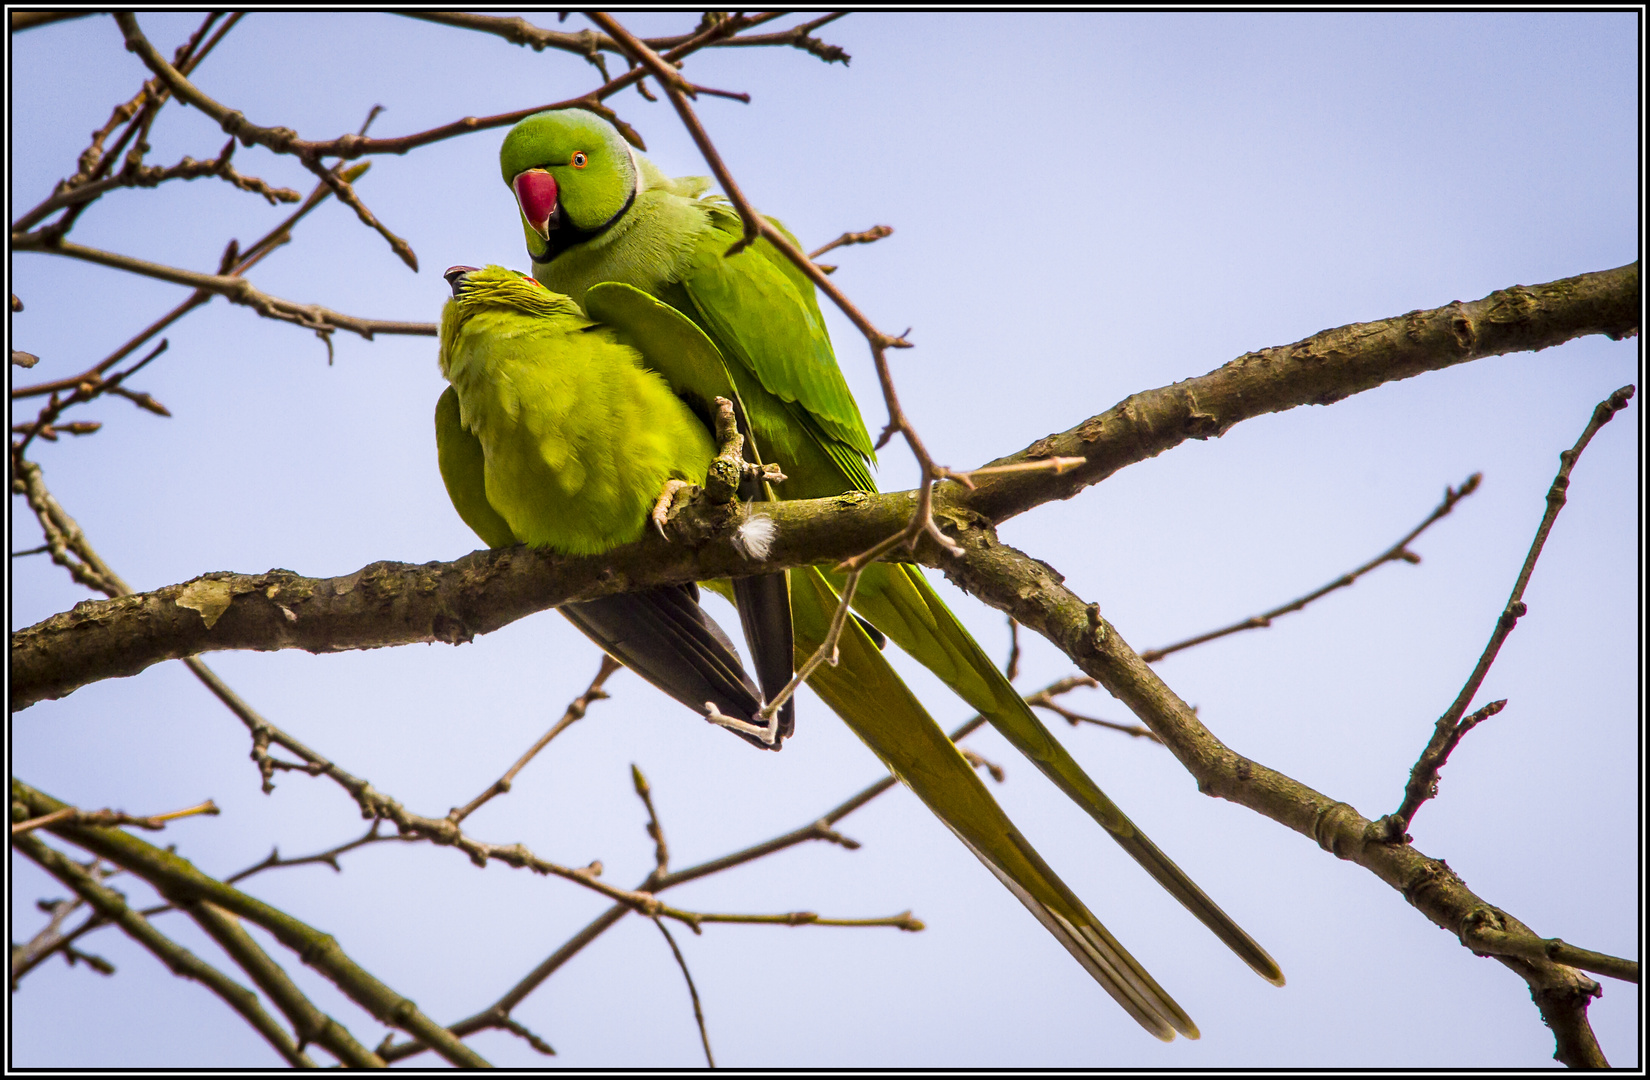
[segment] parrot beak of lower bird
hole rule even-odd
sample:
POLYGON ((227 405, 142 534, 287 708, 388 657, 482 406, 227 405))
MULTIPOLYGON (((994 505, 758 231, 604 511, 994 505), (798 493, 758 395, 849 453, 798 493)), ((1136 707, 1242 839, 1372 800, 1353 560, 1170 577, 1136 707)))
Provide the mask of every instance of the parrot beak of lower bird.
POLYGON ((457 265, 449 268, 444 272, 443 277, 448 283, 455 298, 462 293, 467 275, 478 270, 474 267, 461 265, 457 265))
POLYGON ((528 225, 543 239, 548 240, 550 230, 560 225, 559 191, 556 180, 547 171, 540 169, 530 169, 516 176, 511 183, 521 212, 528 225))

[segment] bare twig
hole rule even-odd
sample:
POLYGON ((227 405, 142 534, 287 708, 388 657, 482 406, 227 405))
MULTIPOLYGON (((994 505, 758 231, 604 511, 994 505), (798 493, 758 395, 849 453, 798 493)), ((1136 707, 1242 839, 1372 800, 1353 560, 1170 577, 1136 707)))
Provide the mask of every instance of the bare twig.
POLYGON ((622 666, 604 652, 598 672, 584 692, 569 704, 562 717, 497 780, 487 789, 461 808, 452 808, 447 819, 457 824, 494 797, 509 791, 516 775, 552 740, 564 730, 583 717, 592 704, 609 696, 603 688, 605 681, 622 666))
POLYGON ((1405 841, 1414 816, 1424 803, 1437 794, 1439 771, 1464 733, 1481 720, 1499 711, 1504 702, 1493 703, 1462 720, 1504 642, 1527 609, 1522 597, 1547 538, 1566 499, 1570 473, 1589 442, 1633 398, 1634 386, 1624 386, 1596 406, 1584 431, 1573 447, 1560 453, 1561 465, 1546 496, 1546 509, 1504 609, 1481 656, 1456 699, 1436 723, 1433 736, 1412 769, 1400 808, 1372 824, 1372 839, 1387 842, 1405 841))
MULTIPOLYGON (((533 1049, 546 1056, 556 1056, 556 1051, 549 1043, 517 1021, 512 1018, 507 1017, 497 1026, 501 1029, 516 1035, 528 1043, 533 1049)), ((390 1037, 386 1035, 386 1045, 390 1043, 390 1037)))
MULTIPOLYGON (((32 423, 13 427, 14 433, 22 435, 22 439, 13 445, 13 457, 20 459, 36 436, 55 440, 55 432, 63 430, 74 431, 75 425, 58 425, 57 420, 67 409, 94 399, 106 392, 132 394, 121 386, 124 380, 144 367, 168 349, 168 339, 163 339, 154 349, 131 367, 106 379, 99 375, 91 375, 76 385, 69 397, 60 399, 55 392, 32 423)), ((141 406, 168 416, 169 412, 146 394, 131 395, 141 406)))
MULTIPOLYGON (((156 78, 147 81, 131 99, 115 108, 105 126, 93 134, 92 142, 80 156, 78 173, 59 183, 53 198, 71 189, 94 182, 107 175, 117 157, 130 145, 131 149, 126 158, 128 167, 139 168, 148 149, 146 138, 158 111, 169 97, 169 92, 156 78), (115 145, 106 151, 102 146, 114 128, 126 124, 115 145)), ((180 73, 187 74, 196 68, 243 16, 244 12, 232 13, 203 46, 201 40, 221 16, 221 11, 209 14, 187 41, 175 51, 173 61, 180 73)), ((52 238, 61 238, 72 228, 78 217, 90 204, 89 200, 70 203, 65 214, 43 231, 52 238)), ((52 211, 36 207, 13 224, 12 231, 18 232, 31 228, 52 211)))
POLYGON ((1420 563, 1420 556, 1409 550, 1408 545, 1433 524, 1450 513, 1457 503, 1477 490, 1483 475, 1475 472, 1458 487, 1447 487, 1442 501, 1423 521, 1393 545, 1366 563, 1311 592, 1276 608, 1222 628, 1195 636, 1167 646, 1142 652, 1141 659, 1149 663, 1155 662, 1175 652, 1249 629, 1269 627, 1273 619, 1301 610, 1311 603, 1334 591, 1351 586, 1360 577, 1389 562, 1420 563))
POLYGON ((1084 723, 1120 732, 1135 737, 1143 738, 1161 744, 1162 740, 1146 726, 1137 724, 1126 724, 1080 714, 1053 700, 1052 696, 1045 691, 1027 697, 1027 704, 1054 712, 1074 727, 1084 723))
POLYGON ((212 800, 208 800, 193 807, 155 815, 139 817, 107 809, 87 812, 71 807, 64 807, 36 818, 11 824, 11 833, 13 837, 44 827, 64 823, 77 825, 111 827, 128 825, 154 831, 164 829, 167 822, 195 815, 218 815, 221 811, 212 800))
MULTIPOLYGON (((604 80, 610 79, 599 55, 604 51, 623 55, 623 51, 610 37, 588 30, 572 33, 543 29, 519 17, 503 18, 458 12, 406 11, 397 13, 413 18, 496 35, 514 44, 530 47, 538 53, 550 47, 579 55, 598 67, 604 80)), ((705 42, 710 46, 795 46, 830 60, 847 58, 834 46, 825 46, 807 36, 811 31, 847 13, 839 12, 780 32, 734 38, 729 36, 781 17, 786 12, 768 12, 757 15, 725 17, 702 27, 696 34, 712 27, 720 31, 721 39, 705 42), (835 50, 836 55, 825 57, 805 41, 827 50, 835 50)), ((645 39, 650 48, 663 52, 693 40, 695 34, 645 39)))
MULTIPOLYGON (((134 19, 117 17, 130 45, 178 98, 196 107, 245 144, 261 144, 277 153, 293 154, 303 159, 336 156, 350 161, 368 154, 403 154, 418 147, 483 130, 510 125, 538 112, 575 107, 588 108, 614 123, 628 141, 645 150, 640 137, 601 102, 644 78, 650 72, 640 66, 583 95, 482 118, 468 117, 413 134, 381 139, 349 134, 325 141, 302 140, 291 129, 253 125, 241 114, 210 98, 182 76, 187 73, 166 63, 141 34, 134 19)), ((740 25, 752 25, 757 17, 741 22, 739 17, 715 22, 665 53, 663 58, 673 63, 696 51, 719 42, 740 25)), ((770 41, 731 39, 736 44, 796 44, 818 55, 822 54, 805 44, 806 32, 840 16, 833 14, 798 28, 772 36, 770 41), (796 36, 797 40, 779 40, 796 36)))
POLYGON ((840 246, 872 243, 888 236, 894 231, 891 226, 879 224, 867 230, 844 232, 835 239, 808 254, 810 260, 816 260, 822 255, 840 246))
MULTIPOLYGON (((198 288, 191 296, 96 365, 79 375, 46 383, 12 389, 12 399, 47 394, 72 389, 88 379, 99 375, 196 307, 208 302, 216 293, 198 288)), ((290 239, 292 228, 332 194, 331 187, 318 183, 299 208, 243 252, 232 242, 221 262, 219 273, 239 277, 290 239)), ((365 173, 371 163, 362 163, 344 171, 345 178, 353 182, 365 173)), ((376 114, 376 106, 361 128, 363 134, 376 114)))
POLYGON ((656 880, 663 877, 668 871, 669 859, 669 850, 656 809, 651 797, 651 786, 637 764, 631 763, 634 790, 643 803, 648 815, 646 830, 655 845, 655 869, 649 876, 649 880, 656 880))
POLYGON ((1020 624, 1010 615, 1007 619, 1010 638, 1010 650, 1005 666, 1005 677, 1011 683, 1018 677, 1021 655, 1021 649, 1018 630, 1020 624))
POLYGON ((699 997, 693 980, 682 953, 662 920, 654 916, 653 921, 663 935, 683 975, 688 989, 708 1066, 715 1069, 715 1063, 708 1038, 708 1034, 699 997))
POLYGON ((219 177, 242 190, 262 195, 272 205, 279 202, 296 203, 303 197, 291 188, 275 188, 260 179, 241 175, 231 164, 236 142, 232 139, 225 144, 216 160, 197 161, 188 155, 171 167, 147 166, 133 162, 114 175, 57 193, 29 214, 44 216, 62 207, 92 200, 111 190, 127 187, 151 188, 171 179, 191 180, 211 176, 219 177))
MULTIPOLYGON (((345 315, 319 305, 305 305, 266 294, 241 277, 199 273, 64 241, 48 245, 35 233, 13 238, 15 250, 32 250, 69 257, 225 296, 231 302, 251 307, 262 316, 292 323, 322 334, 343 328, 371 341, 377 333, 427 336, 436 336, 437 324, 365 319, 345 315)), ((346 183, 339 177, 339 186, 346 183)))

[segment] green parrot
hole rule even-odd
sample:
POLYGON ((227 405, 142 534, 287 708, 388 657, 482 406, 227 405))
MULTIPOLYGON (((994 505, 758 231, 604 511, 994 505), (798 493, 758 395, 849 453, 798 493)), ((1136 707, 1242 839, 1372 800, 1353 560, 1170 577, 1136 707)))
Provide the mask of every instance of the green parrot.
MULTIPOLYGON (((460 516, 492 547, 524 542, 564 551, 599 552, 641 536, 657 494, 673 480, 702 481, 713 453, 701 406, 724 396, 746 415, 722 356, 702 330, 675 309, 624 283, 600 283, 586 292, 589 319, 565 296, 549 292, 534 279, 502 268, 455 267, 446 272, 454 291, 442 319, 441 366, 451 385, 439 398, 436 419, 440 471, 460 516)), ((965 758, 892 671, 867 627, 849 619, 839 643, 839 664, 820 668, 809 682, 852 728, 1135 1019, 1160 1039, 1199 1034, 1193 1022, 1060 880, 1013 825, 965 758)), ((707 701, 725 715, 709 717, 761 746, 760 700, 721 631, 699 608, 691 586, 660 588, 562 607, 564 614, 608 651, 693 709, 707 701)), ((788 574, 787 633, 794 613, 795 651, 805 655, 823 642, 839 596, 822 571, 809 566, 788 574)), ((734 541, 755 550, 763 537, 759 514, 747 518, 734 541)), ((730 588, 743 613, 748 597, 730 588)))
MULTIPOLYGON (((696 323, 722 353, 763 461, 776 462, 788 478, 781 487, 784 498, 826 497, 852 491, 876 491, 869 469, 875 460, 871 438, 838 367, 810 279, 764 239, 730 258, 725 253, 743 234, 737 215, 703 178, 671 179, 626 143, 611 123, 583 109, 536 113, 508 132, 500 151, 502 177, 514 194, 534 274, 548 286, 587 306, 590 293, 616 281, 650 294, 696 323)), ((913 565, 879 563, 866 567, 853 598, 855 612, 941 678, 1088 813, 1163 886, 1261 976, 1281 986, 1284 979, 1276 963, 1126 817, 1055 739, 913 565)), ((818 621, 806 607, 819 599, 798 588, 793 574, 791 594, 799 658, 810 652, 802 624, 818 621)), ((872 702, 832 701, 825 701, 861 733, 877 722, 872 702)), ((840 576, 827 575, 827 584, 840 588, 840 576)))
MULTIPOLYGON (((439 466, 450 497, 461 517, 491 548, 524 543, 571 554, 596 554, 639 538, 650 518, 659 521, 679 486, 703 483, 715 451, 707 424, 622 334, 591 321, 568 299, 511 270, 458 266, 445 272, 454 294, 442 313, 440 367, 450 384, 437 402, 436 425, 439 466)), ((699 605, 696 586, 661 587, 562 606, 563 615, 610 654, 688 707, 754 725, 764 701, 725 634, 699 605)), ((745 578, 736 597, 767 695, 775 695, 791 675, 792 640, 785 575, 745 578), (751 623, 784 627, 764 640, 751 632, 751 623), (778 610, 769 617, 753 612, 776 597, 778 610)), ((715 369, 697 400, 701 407, 728 383, 718 356, 715 369)), ((790 731, 794 715, 781 708, 775 719, 780 739, 750 742, 775 750, 790 731)), ((691 371, 677 375, 691 384, 691 371)))

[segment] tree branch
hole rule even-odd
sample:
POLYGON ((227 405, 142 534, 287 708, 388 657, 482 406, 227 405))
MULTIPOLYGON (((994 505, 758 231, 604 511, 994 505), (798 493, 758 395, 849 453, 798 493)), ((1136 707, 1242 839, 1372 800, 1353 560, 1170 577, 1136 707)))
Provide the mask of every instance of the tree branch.
POLYGON ((322 1046, 346 1066, 380 1068, 385 1066, 383 1060, 356 1041, 343 1025, 317 1008, 299 989, 283 969, 253 939, 234 915, 209 902, 197 902, 185 908, 194 920, 243 970, 283 1013, 296 1031, 300 1048, 311 1043, 322 1046))
POLYGON ((1532 286, 1513 286, 1478 300, 1323 331, 1295 344, 1248 353, 1206 375, 1128 397, 1109 410, 991 464, 996 465, 1056 456, 1086 457, 1086 464, 1060 473, 1007 474, 980 481, 967 495, 946 484, 943 495, 998 523, 1052 499, 1066 499, 1131 464, 1149 459, 1187 440, 1219 437, 1238 422, 1304 405, 1326 405, 1389 382, 1504 353, 1545 349, 1581 336, 1601 333, 1617 341, 1639 332, 1639 263, 1629 265, 1532 286))
POLYGON ((1379 555, 1333 581, 1287 603, 1222 628, 1196 635, 1170 645, 1145 651, 1140 656, 1146 663, 1154 663, 1173 653, 1246 630, 1269 627, 1274 619, 1300 610, 1331 592, 1351 586, 1360 578, 1388 562, 1402 561, 1415 564, 1420 562, 1420 557, 1409 550, 1408 545, 1434 523, 1450 513, 1458 502, 1475 492, 1481 480, 1481 474, 1473 473, 1459 488, 1447 487, 1443 500, 1427 518, 1397 542, 1379 555))
MULTIPOLYGON (((461 1067, 486 1067, 485 1060, 417 1009, 416 1005, 355 964, 343 951, 334 938, 265 903, 204 874, 185 859, 114 828, 95 828, 58 824, 51 832, 143 878, 172 903, 182 906, 205 900, 265 928, 378 1020, 427 1041, 450 1062, 461 1067)), ((63 804, 14 778, 11 789, 13 803, 21 803, 39 816, 61 808, 63 804)), ((26 835, 13 842, 20 844, 39 843, 26 835)))
MULTIPOLYGON (((1371 841, 1370 822, 1351 807, 1227 748, 1100 615, 1099 605, 1084 602, 1063 585, 1061 576, 1045 564, 999 542, 984 519, 965 520, 958 516, 947 521, 966 554, 957 559, 934 558, 954 583, 1045 636, 1146 723, 1197 781, 1199 791, 1245 806, 1315 841, 1326 851, 1365 868, 1399 892, 1436 925, 1451 932, 1467 946, 1467 917, 1492 907, 1470 891, 1462 879, 1442 861, 1425 855, 1409 844, 1371 841)), ((1586 1002, 1601 991, 1598 984, 1575 969, 1550 959, 1500 955, 1496 958, 1524 979, 1559 1041, 1558 1057, 1604 1063, 1585 1016, 1586 1002)), ((1510 932, 1536 936, 1511 916, 1499 913, 1510 932)), ((936 553, 918 551, 924 563, 936 553)))
POLYGON ((314 1068, 316 1063, 303 1054, 283 1028, 264 1010, 255 993, 155 930, 148 920, 128 906, 122 895, 97 881, 74 861, 30 834, 13 837, 12 845, 73 890, 105 918, 114 923, 163 962, 174 974, 202 983, 245 1019, 291 1066, 314 1068))
MULTIPOLYGON (((676 508, 671 542, 653 535, 600 556, 572 557, 518 547, 475 553, 448 564, 375 563, 341 579, 310 579, 283 570, 254 575, 215 573, 148 593, 82 605, 13 634, 11 702, 14 711, 101 679, 135 674, 154 663, 217 649, 303 649, 320 652, 434 641, 462 643, 547 607, 650 586, 772 572, 797 566, 835 563, 904 535, 920 497, 916 492, 869 494, 853 492, 827 499, 780 501, 765 509, 778 527, 767 559, 750 561, 730 540, 734 520, 729 508, 695 502, 676 508)), ((1637 263, 1542 286, 1504 290, 1484 300, 1328 332, 1292 347, 1248 355, 1208 375, 1137 395, 1060 436, 1051 436, 996 464, 1030 460, 1065 450, 1082 450, 1088 461, 1074 470, 999 473, 971 489, 946 484, 937 493, 935 517, 998 522, 1051 499, 1066 498, 1120 469, 1193 437, 1220 433, 1239 421, 1302 404, 1331 401, 1425 371, 1508 351, 1549 347, 1582 334, 1604 333, 1618 338, 1637 331, 1637 263), (1458 333, 1474 343, 1463 354, 1458 333)), ((942 553, 919 547, 918 561, 944 568, 942 553)))
POLYGON ((1439 772, 1465 733, 1506 705, 1505 699, 1492 703, 1462 719, 1505 641, 1527 609, 1522 597, 1547 538, 1565 502, 1570 473, 1590 440, 1634 396, 1633 386, 1622 387, 1596 406, 1585 429, 1572 448, 1560 454, 1561 466, 1550 487, 1546 499, 1547 506, 1507 602, 1476 665, 1455 700, 1435 724, 1434 733, 1411 771, 1399 809, 1375 822, 1372 840, 1408 840, 1407 831, 1420 807, 1437 793, 1439 772))

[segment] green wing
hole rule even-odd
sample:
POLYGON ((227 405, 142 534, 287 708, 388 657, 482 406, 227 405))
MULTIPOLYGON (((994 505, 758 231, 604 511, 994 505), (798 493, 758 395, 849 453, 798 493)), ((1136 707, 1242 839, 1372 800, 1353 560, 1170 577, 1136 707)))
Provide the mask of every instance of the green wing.
POLYGON ((491 548, 514 546, 517 541, 509 526, 487 500, 485 492, 485 461, 483 448, 479 440, 462 426, 459 400, 454 387, 448 386, 438 400, 435 416, 439 469, 451 501, 463 521, 491 548))
MULTIPOLYGON (((837 666, 821 665, 808 683, 905 785, 909 787, 1034 915, 1110 995, 1146 1029, 1167 1042, 1177 1032, 1197 1039, 1197 1029, 1189 1017, 1097 920, 1019 833, 957 748, 923 708, 857 623, 849 619, 839 642, 837 666)), ((839 596, 816 567, 806 567, 792 573, 792 595, 798 664, 823 642, 839 596)))
POLYGON ((714 398, 723 397, 733 401, 743 420, 745 409, 720 351, 698 326, 675 309, 638 288, 618 282, 604 282, 591 287, 585 294, 585 309, 590 318, 615 328, 621 339, 639 350, 648 366, 662 375, 708 426, 714 428, 714 398))
MULTIPOLYGON (((784 407, 784 415, 771 417, 770 421, 805 428, 828 454, 835 466, 857 489, 875 490, 866 466, 874 453, 863 419, 839 369, 810 284, 805 290, 775 262, 783 257, 765 240, 729 259, 724 250, 738 238, 736 219, 713 207, 713 221, 719 225, 702 239, 689 273, 683 277, 682 286, 710 336, 722 347, 725 356, 755 377, 765 391, 784 407)), ((764 420, 752 415, 760 436, 764 420)), ((752 399, 746 405, 761 409, 752 399)))

